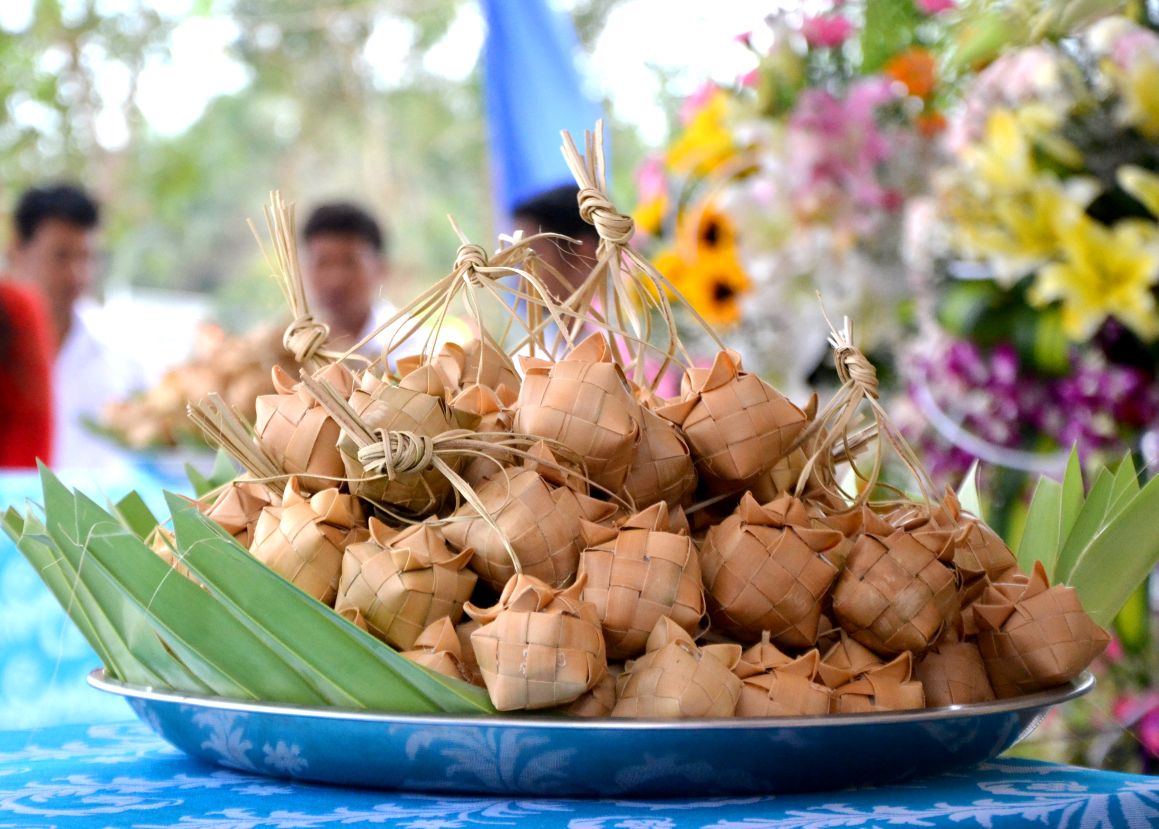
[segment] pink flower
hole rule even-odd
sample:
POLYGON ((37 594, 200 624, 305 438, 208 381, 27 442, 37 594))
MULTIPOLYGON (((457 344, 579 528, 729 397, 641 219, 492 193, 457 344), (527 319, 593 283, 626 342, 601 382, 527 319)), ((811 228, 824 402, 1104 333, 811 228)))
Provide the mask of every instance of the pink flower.
POLYGON ((653 200, 664 196, 667 189, 667 182, 663 157, 653 155, 646 158, 637 171, 637 183, 638 199, 642 202, 653 200))
POLYGON ((1103 655, 1104 659, 1113 664, 1121 661, 1124 655, 1122 644, 1117 636, 1112 635, 1111 639, 1103 655))
POLYGON ((1138 735, 1144 748, 1153 756, 1159 758, 1159 703, 1140 719, 1138 735))
POLYGON ((742 88, 754 88, 758 87, 760 79, 760 73, 759 68, 755 68, 737 78, 737 84, 742 88))
POLYGON ((915 0, 916 7, 923 13, 929 15, 935 15, 950 10, 956 6, 956 0, 915 0))
POLYGON ((803 22, 802 31, 807 42, 811 47, 832 48, 842 45, 853 33, 853 24, 846 18, 839 15, 816 15, 806 17, 803 22))
POLYGON ((712 97, 718 87, 709 80, 683 101, 681 105, 679 115, 681 123, 685 125, 689 124, 696 115, 712 97))

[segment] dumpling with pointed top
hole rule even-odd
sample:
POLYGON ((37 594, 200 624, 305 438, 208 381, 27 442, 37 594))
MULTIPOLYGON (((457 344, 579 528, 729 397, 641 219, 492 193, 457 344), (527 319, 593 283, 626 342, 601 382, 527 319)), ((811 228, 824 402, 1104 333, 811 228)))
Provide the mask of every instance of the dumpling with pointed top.
POLYGON ((583 598, 594 604, 601 620, 609 657, 615 659, 629 658, 642 654, 651 632, 661 617, 668 617, 693 635, 706 612, 698 553, 688 534, 688 527, 682 510, 678 508, 670 513, 666 504, 661 502, 627 519, 618 529, 584 522, 583 533, 587 546, 581 555, 579 572, 587 577, 583 598))
POLYGON ((808 648, 817 643, 823 600, 838 576, 838 567, 827 555, 842 546, 845 537, 836 530, 814 527, 814 515, 802 501, 785 494, 762 506, 747 492, 735 512, 721 523, 710 528, 701 547, 701 559, 710 610, 714 623, 746 641, 754 641, 768 630, 774 642, 785 647, 808 648))
POLYGON ((536 577, 555 587, 561 587, 571 581, 577 571, 582 543, 580 529, 582 520, 597 522, 607 520, 615 510, 614 505, 588 497, 586 483, 556 460, 555 455, 541 442, 531 447, 522 467, 500 470, 482 481, 476 490, 479 502, 490 517, 489 522, 471 504, 465 504, 453 513, 443 530, 447 539, 458 548, 472 547, 475 551, 471 566, 485 581, 499 591, 516 572, 511 554, 517 558, 525 574, 536 577))
POLYGON ((710 369, 690 368, 683 381, 683 400, 658 409, 658 414, 679 425, 687 438, 701 479, 715 492, 737 492, 752 488, 788 454, 795 441, 809 423, 806 413, 756 375, 743 370, 739 355, 731 351, 720 351, 710 369))
POLYGON ((668 617, 661 617, 649 637, 645 655, 627 664, 617 683, 618 698, 612 717, 676 718, 703 717, 728 717, 734 714, 741 691, 741 681, 733 672, 741 657, 741 646, 733 644, 715 644, 698 647, 687 632, 668 617))
POLYGON ((744 651, 734 672, 742 679, 742 688, 736 711, 736 717, 753 717, 821 715, 828 713, 830 704, 830 689, 816 680, 821 654, 814 648, 795 658, 784 654, 772 644, 766 631, 760 642, 744 651))
MULTIPOLYGON (((371 432, 386 431, 410 432, 432 438, 464 425, 447 403, 446 379, 431 365, 422 365, 402 378, 397 386, 365 373, 349 398, 350 406, 371 432)), ((391 475, 387 473, 368 472, 359 458, 359 446, 344 431, 338 442, 352 493, 367 500, 418 516, 430 514, 442 505, 451 491, 451 484, 443 474, 434 468, 391 475)), ((447 460, 455 471, 461 466, 461 458, 453 457, 447 460)))
MULTIPOLYGON (((341 428, 301 383, 296 381, 279 366, 273 366, 272 375, 276 393, 257 396, 255 431, 260 444, 279 467, 288 475, 296 475, 302 488, 311 492, 337 486, 343 476, 344 468, 337 444, 341 428)), ((319 376, 346 397, 353 392, 354 378, 350 371, 341 365, 333 364, 323 369, 319 376)))
POLYGON ((1041 562, 1036 562, 1032 576, 989 586, 973 607, 978 632, 977 643, 995 693, 1000 698, 1029 693, 1063 684, 1075 678, 1104 650, 1109 642, 1109 635, 1086 614, 1074 589, 1061 584, 1051 585, 1041 562))
POLYGON ((871 667, 858 677, 832 691, 830 713, 869 713, 874 712, 919 709, 926 705, 922 683, 912 679, 913 653, 903 652, 888 663, 871 667))
POLYGON ((602 680, 608 669, 604 643, 594 606, 580 598, 584 585, 583 576, 565 590, 555 589, 535 577, 518 574, 507 583, 497 604, 491 608, 480 608, 468 603, 465 611, 482 625, 471 634, 471 643, 492 702, 499 711, 550 708, 574 701, 602 680))
POLYGON ((427 625, 447 615, 455 623, 461 616, 464 603, 469 599, 478 577, 466 567, 474 551, 468 548, 457 554, 448 547, 441 530, 430 524, 415 524, 396 532, 372 516, 370 520, 370 540, 348 546, 344 554, 336 608, 355 607, 363 614, 370 632, 399 649, 410 649, 427 625))
POLYGON ((295 478, 290 478, 280 505, 264 508, 255 527, 251 552, 253 556, 306 592, 331 607, 336 596, 344 549, 367 538, 361 507, 357 499, 333 488, 320 491, 307 498, 295 478))
POLYGON ((955 572, 951 567, 956 537, 954 530, 933 525, 919 515, 912 525, 893 526, 867 508, 863 532, 849 553, 845 568, 833 592, 833 610, 839 624, 856 640, 879 654, 893 656, 909 650, 920 655, 936 641, 946 625, 959 611, 959 586, 955 572))
POLYGON ((475 684, 476 679, 482 680, 471 669, 464 659, 461 641, 449 616, 444 616, 427 626, 415 641, 412 649, 403 651, 403 656, 431 670, 450 677, 475 684))
POLYGON ((528 357, 522 359, 525 375, 516 407, 515 430, 557 442, 584 459, 588 477, 597 485, 612 493, 620 492, 631 466, 640 432, 639 407, 620 368, 612 360, 607 340, 601 334, 593 334, 555 363, 528 357))

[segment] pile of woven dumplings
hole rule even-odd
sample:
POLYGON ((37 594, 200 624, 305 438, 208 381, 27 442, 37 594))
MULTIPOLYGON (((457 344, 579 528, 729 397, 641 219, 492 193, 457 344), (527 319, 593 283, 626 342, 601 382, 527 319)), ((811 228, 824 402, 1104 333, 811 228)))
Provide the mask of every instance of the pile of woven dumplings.
POLYGON ((490 337, 444 346, 435 354, 399 360, 395 373, 334 363, 294 376, 275 370, 275 392, 256 398, 253 445, 280 475, 245 474, 202 507, 261 561, 347 619, 431 670, 485 687, 501 711, 557 709, 579 716, 656 717, 788 716, 901 710, 980 702, 1043 690, 1072 680, 1105 648, 1109 637, 1084 612, 1072 588, 1049 584, 1041 567, 1024 574, 1004 542, 982 522, 962 512, 954 496, 874 502, 844 495, 838 486, 831 418, 821 424, 815 401, 801 408, 744 367, 735 353, 721 350, 707 367, 686 369, 679 394, 668 400, 630 381, 615 357, 616 337, 596 327, 554 358, 512 357, 490 337))

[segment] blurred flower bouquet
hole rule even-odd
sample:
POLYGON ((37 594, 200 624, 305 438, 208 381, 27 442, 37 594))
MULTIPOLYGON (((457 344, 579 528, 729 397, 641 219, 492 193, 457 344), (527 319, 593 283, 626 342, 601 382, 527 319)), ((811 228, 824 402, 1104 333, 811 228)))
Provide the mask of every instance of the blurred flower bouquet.
POLYGON ((944 94, 933 51, 944 36, 942 13, 954 4, 935 0, 872 0, 861 3, 836 3, 825 13, 780 12, 767 18, 767 30, 738 38, 757 57, 757 66, 730 88, 710 84, 686 101, 681 114, 682 127, 663 154, 648 161, 639 171, 637 227, 651 236, 644 245, 657 266, 710 322, 732 330, 731 339, 750 365, 795 395, 802 393, 825 352, 826 329, 816 295, 819 290, 832 314, 848 314, 862 321, 860 336, 880 357, 898 338, 900 309, 909 290, 900 251, 906 202, 924 191, 944 118, 940 110, 944 94))
MULTIPOLYGON (((979 458, 993 466, 985 484, 992 518, 1014 540, 1035 502, 1026 503, 1032 473, 1059 474, 1070 446, 1076 446, 1089 472, 1129 450, 1154 472, 1159 454, 1159 311, 1155 305, 1159 273, 1159 39, 1153 27, 1110 16, 1074 35, 1016 50, 997 59, 971 82, 946 132, 950 160, 936 176, 935 196, 924 233, 911 236, 910 262, 925 263, 934 274, 925 335, 909 346, 904 375, 916 415, 909 433, 940 480, 953 483, 979 458)), ((1119 642, 1104 665, 1102 686, 1094 703, 1082 705, 1054 727, 1070 739, 1052 758, 1103 766, 1154 769, 1159 750, 1157 734, 1155 619, 1143 587, 1115 625, 1119 642)))
POLYGON ((974 457, 1027 471, 1058 472, 1072 443, 1089 465, 1110 460, 1125 448, 1138 449, 1153 462, 1159 402, 1155 381, 1159 357, 1156 295, 1159 267, 1159 35, 1120 16, 1102 20, 1075 37, 1019 50, 1000 58, 975 79, 947 132, 953 158, 937 175, 936 222, 921 239, 927 247, 910 251, 916 259, 928 256, 941 278, 934 291, 935 333, 914 348, 907 375, 919 408, 938 427, 939 437, 926 447, 941 452, 934 465, 948 481, 962 474, 974 457))

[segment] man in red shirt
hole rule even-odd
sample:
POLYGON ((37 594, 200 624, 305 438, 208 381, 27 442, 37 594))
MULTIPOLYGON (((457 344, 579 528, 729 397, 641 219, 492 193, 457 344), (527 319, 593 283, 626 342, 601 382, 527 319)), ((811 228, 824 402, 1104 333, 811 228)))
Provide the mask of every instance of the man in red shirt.
POLYGON ((13 278, 38 289, 46 301, 53 332, 53 449, 56 466, 102 468, 126 462, 115 445, 91 432, 87 422, 99 420, 106 404, 127 397, 140 383, 140 372, 130 355, 115 350, 113 333, 103 321, 100 310, 87 295, 96 277, 97 233, 100 216, 98 205, 83 189, 66 183, 30 188, 21 197, 13 213, 13 232, 7 260, 13 278))
POLYGON ((50 464, 53 437, 52 386, 52 336, 47 316, 39 293, 29 286, 9 281, 0 281, 0 468, 34 468, 37 458, 50 464))

